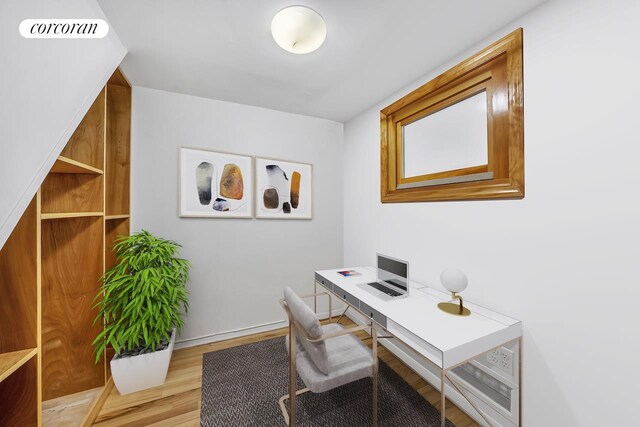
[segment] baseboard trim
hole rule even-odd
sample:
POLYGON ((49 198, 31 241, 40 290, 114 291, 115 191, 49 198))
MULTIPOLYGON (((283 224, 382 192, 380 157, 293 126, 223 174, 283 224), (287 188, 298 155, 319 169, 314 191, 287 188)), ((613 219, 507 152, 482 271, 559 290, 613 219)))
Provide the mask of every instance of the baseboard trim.
MULTIPOLYGON (((176 341, 174 349, 187 348, 241 337, 270 331, 286 327, 288 324, 288 320, 277 320, 279 321, 270 322, 222 332, 215 333, 198 337, 183 339, 176 341)), ((318 315, 322 320, 328 317, 328 312, 318 313, 318 315)), ((342 313, 342 309, 333 310, 333 316, 338 316, 342 313)))
POLYGON ((287 321, 283 320, 276 321, 228 331, 192 338, 176 341, 175 349, 187 348, 226 340, 269 331, 282 328, 287 326, 287 321))

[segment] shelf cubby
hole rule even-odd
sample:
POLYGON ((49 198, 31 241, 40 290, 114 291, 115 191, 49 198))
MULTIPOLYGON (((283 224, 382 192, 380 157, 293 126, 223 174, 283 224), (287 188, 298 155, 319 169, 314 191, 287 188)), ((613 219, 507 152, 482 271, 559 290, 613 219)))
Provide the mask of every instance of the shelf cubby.
POLYGON ((121 215, 129 213, 130 203, 129 197, 130 191, 130 139, 131 117, 131 87, 109 83, 107 87, 107 114, 109 118, 107 125, 106 138, 107 143, 106 148, 105 187, 106 215, 121 215))
POLYGON ((41 188, 42 200, 42 213, 83 212, 102 212, 104 200, 103 193, 103 185, 104 181, 102 175, 77 174, 49 174, 45 179, 41 188))
POLYGON ((0 426, 34 426, 38 425, 39 412, 38 395, 38 366, 36 357, 31 357, 0 383, 0 426))
POLYGON ((129 235, 129 229, 130 227, 128 218, 124 219, 105 222, 105 271, 113 267, 117 261, 115 253, 113 251, 113 247, 118 237, 126 235, 129 235))
POLYGON ((60 221, 43 221, 42 226, 42 299, 47 302, 42 306, 42 353, 43 375, 43 401, 105 385, 103 365, 95 365, 92 342, 101 331, 101 322, 93 323, 98 311, 93 308, 93 300, 99 289, 99 279, 103 271, 103 218, 91 217, 81 217, 60 221))
POLYGON ((36 195, 25 211, 8 239, 0 251, 0 318, 2 322, 0 326, 0 425, 28 426, 37 424, 39 411, 38 390, 38 367, 37 354, 38 350, 39 286, 38 257, 39 250, 38 237, 40 229, 39 212, 39 196, 36 195))
POLYGON ((20 350, 35 348, 38 344, 37 338, 38 334, 37 325, 38 314, 37 310, 38 294, 38 263, 37 259, 39 222, 38 217, 38 197, 36 196, 29 205, 0 252, 0 317, 2 321, 0 325, 0 354, 8 353, 20 350))
POLYGON ((126 77, 119 68, 112 74, 112 75, 108 81, 109 86, 110 85, 116 85, 131 88, 131 84, 130 83, 126 77))
POLYGON ((106 91, 104 88, 98 96, 62 151, 61 156, 100 170, 104 169, 104 156, 106 95, 106 91))

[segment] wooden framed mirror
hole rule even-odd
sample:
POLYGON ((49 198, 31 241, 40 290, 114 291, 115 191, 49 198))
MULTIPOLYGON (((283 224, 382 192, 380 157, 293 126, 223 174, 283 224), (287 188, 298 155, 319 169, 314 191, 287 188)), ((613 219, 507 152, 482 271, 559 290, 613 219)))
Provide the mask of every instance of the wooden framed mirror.
POLYGON ((522 59, 522 29, 518 29, 385 108, 381 112, 381 202, 405 202, 510 198, 524 198, 523 78, 522 59))

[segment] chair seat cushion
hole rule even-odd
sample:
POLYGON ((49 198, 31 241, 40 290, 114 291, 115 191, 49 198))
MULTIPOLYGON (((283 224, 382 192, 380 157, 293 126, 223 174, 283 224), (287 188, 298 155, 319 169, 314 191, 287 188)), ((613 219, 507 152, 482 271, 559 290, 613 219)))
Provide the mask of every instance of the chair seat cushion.
MULTIPOLYGON (((353 334, 345 335, 325 340, 328 365, 328 374, 326 375, 318 370, 307 351, 297 352, 296 365, 298 373, 307 387, 314 393, 321 393, 372 375, 373 360, 371 350, 353 334)), ((334 323, 322 326, 323 334, 332 334, 345 329, 342 325, 334 323)))

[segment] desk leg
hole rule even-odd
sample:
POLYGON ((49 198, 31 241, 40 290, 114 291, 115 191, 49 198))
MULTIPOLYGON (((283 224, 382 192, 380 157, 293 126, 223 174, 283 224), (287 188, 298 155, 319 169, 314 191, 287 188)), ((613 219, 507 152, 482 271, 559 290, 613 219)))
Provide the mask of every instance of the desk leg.
MULTIPOLYGON (((317 295, 314 295, 314 312, 317 316, 317 295)), ((317 294, 317 283, 314 279, 314 294, 317 294)))
POLYGON ((370 324, 371 325, 372 349, 373 365, 372 369, 373 397, 373 421, 372 423, 373 427, 378 427, 378 367, 377 344, 377 333, 374 322, 372 320, 370 324))
POLYGON ((519 337, 518 340, 518 400, 519 398, 518 407, 518 412, 519 418, 518 427, 522 427, 523 410, 522 405, 522 362, 523 354, 522 341, 522 337, 519 337))
POLYGON ((446 371, 443 367, 441 370, 441 423, 441 427, 445 427, 446 423, 446 416, 445 412, 446 402, 446 391, 445 393, 446 385, 445 381, 446 375, 446 371))

